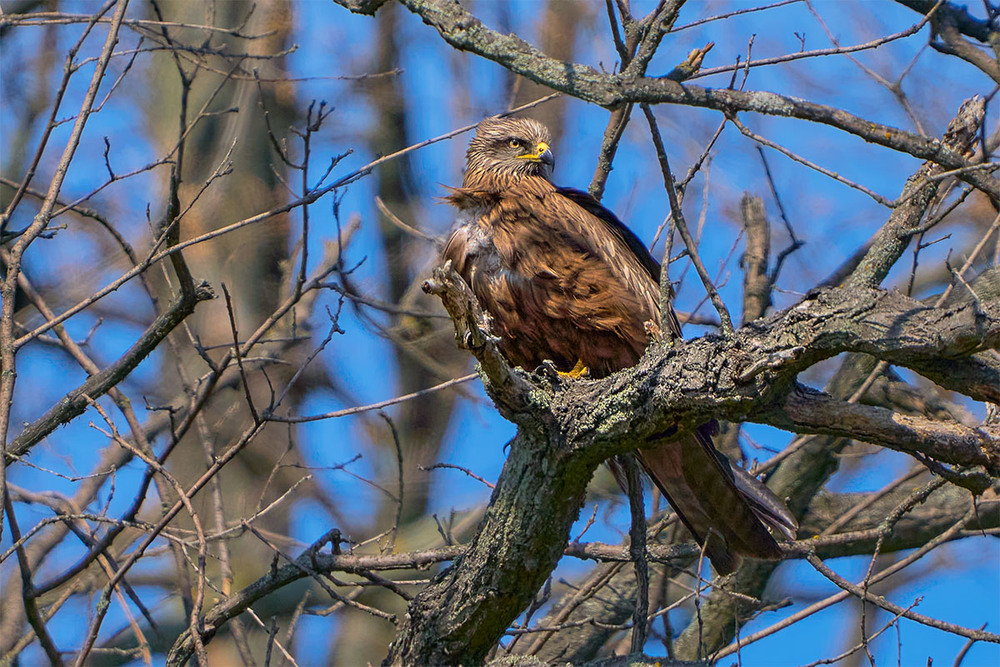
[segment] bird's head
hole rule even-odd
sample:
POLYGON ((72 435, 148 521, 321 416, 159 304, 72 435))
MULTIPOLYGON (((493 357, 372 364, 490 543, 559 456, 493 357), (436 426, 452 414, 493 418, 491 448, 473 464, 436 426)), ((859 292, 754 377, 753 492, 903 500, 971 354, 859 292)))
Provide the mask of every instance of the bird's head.
POLYGON ((494 183, 506 187, 527 176, 549 177, 554 166, 554 157, 549 147, 550 135, 547 128, 535 120, 523 118, 503 118, 491 117, 480 122, 468 147, 465 179, 466 187, 475 183, 494 183))

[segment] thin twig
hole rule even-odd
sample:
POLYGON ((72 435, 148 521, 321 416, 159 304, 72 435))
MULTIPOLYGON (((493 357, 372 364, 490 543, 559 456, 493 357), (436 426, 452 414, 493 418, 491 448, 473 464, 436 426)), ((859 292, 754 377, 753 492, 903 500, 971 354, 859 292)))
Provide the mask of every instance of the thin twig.
POLYGON ((734 330, 731 317, 709 276, 699 256, 695 242, 691 236, 679 204, 673 178, 661 137, 652 112, 648 105, 644 104, 641 107, 646 117, 654 143, 664 182, 664 186, 667 191, 670 202, 672 215, 677 229, 686 246, 692 262, 714 306, 719 314, 723 333, 728 336, 733 334, 734 330))

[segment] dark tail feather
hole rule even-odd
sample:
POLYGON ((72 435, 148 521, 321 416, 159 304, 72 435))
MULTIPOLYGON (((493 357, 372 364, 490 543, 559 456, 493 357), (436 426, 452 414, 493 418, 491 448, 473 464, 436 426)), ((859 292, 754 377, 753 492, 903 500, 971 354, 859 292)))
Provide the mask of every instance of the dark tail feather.
POLYGON ((716 571, 723 574, 731 572, 736 564, 734 553, 765 559, 779 559, 782 551, 766 526, 772 527, 784 537, 793 538, 797 525, 794 518, 781 501, 760 482, 741 470, 733 468, 726 457, 716 450, 708 438, 697 432, 673 441, 669 441, 638 452, 638 457, 647 473, 663 493, 685 525, 704 548, 716 571))
MULTIPOLYGON (((724 574, 730 574, 736 567, 737 559, 729 550, 721 536, 713 529, 706 528, 704 533, 698 531, 692 522, 698 522, 693 517, 703 518, 697 500, 693 498, 689 488, 678 483, 667 482, 666 485, 672 489, 673 495, 665 490, 665 486, 660 479, 666 479, 666 475, 657 478, 651 470, 649 463, 640 451, 636 457, 647 474, 656 484, 687 529, 694 535, 699 544, 703 546, 705 553, 717 572, 724 574), (707 542, 701 535, 709 535, 707 542), (683 513, 678 507, 686 508, 683 513)), ((626 476, 617 458, 607 460, 606 464, 623 492, 628 493, 628 486, 626 476)), ((707 520, 700 523, 707 526, 707 520)))
POLYGON ((789 541, 797 539, 798 523, 785 504, 767 487, 760 480, 738 467, 732 467, 736 485, 753 512, 767 527, 789 541))

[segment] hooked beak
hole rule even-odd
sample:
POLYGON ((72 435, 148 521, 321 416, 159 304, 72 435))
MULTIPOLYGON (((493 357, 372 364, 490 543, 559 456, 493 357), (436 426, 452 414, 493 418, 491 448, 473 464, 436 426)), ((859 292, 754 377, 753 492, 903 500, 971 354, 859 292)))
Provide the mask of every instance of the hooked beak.
POLYGON ((546 142, 539 142, 536 147, 536 152, 519 156, 519 158, 541 163, 545 165, 551 170, 555 164, 554 155, 546 142))
POLYGON ((538 158, 543 164, 547 165, 550 170, 554 168, 555 161, 553 153, 545 142, 540 142, 537 148, 538 152, 538 158))

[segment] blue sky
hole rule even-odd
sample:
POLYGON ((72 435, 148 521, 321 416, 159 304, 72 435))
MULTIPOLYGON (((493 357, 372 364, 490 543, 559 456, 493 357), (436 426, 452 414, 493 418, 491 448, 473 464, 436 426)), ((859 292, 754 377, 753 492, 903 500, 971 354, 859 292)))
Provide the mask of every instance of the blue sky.
MULTIPOLYGON (((790 220, 806 246, 790 258, 774 301, 781 308, 826 276, 885 221, 888 211, 869 197, 769 151, 768 159, 790 220)), ((418 18, 399 12, 408 128, 412 141, 428 139, 504 109, 508 95, 500 66, 452 50, 418 18), (456 79, 456 58, 472 71, 471 81, 456 79)), ((708 171, 708 206, 703 206, 704 174, 694 179, 684 206, 689 222, 706 217, 700 252, 710 273, 721 276, 723 298, 738 317, 741 279, 737 262, 741 246, 729 257, 739 231, 735 208, 743 190, 765 195, 777 249, 786 242, 755 146, 730 125, 716 146, 708 171)), ((968 538, 911 567, 923 576, 911 576, 888 596, 904 607, 921 595, 920 613, 972 627, 1000 628, 1000 549, 995 538, 968 538)), ((805 49, 829 47, 829 39, 803 3, 668 34, 649 71, 665 74, 694 47, 715 40, 705 66, 729 65, 754 37, 754 59, 799 51, 803 33, 805 49)), ((920 162, 832 129, 792 120, 745 114, 741 119, 756 132, 892 200, 920 162)), ((746 89, 775 91, 842 108, 881 123, 913 130, 913 125, 889 93, 841 55, 754 69, 746 89)), ((891 80, 919 53, 919 59, 902 87, 932 134, 939 134, 964 98, 992 89, 983 75, 961 61, 925 49, 927 27, 920 34, 856 55, 865 64, 891 80)), ((329 1, 313 0, 294 4, 296 50, 286 61, 292 77, 368 73, 375 47, 375 25, 371 18, 351 15, 329 1)), ((351 390, 353 404, 319 391, 304 401, 302 413, 318 413, 396 396, 394 370, 381 362, 390 349, 346 308, 340 325, 348 332, 327 348, 320 360, 351 390)), ((634 122, 625 135, 604 199, 648 243, 669 209, 644 122, 634 122)), ((374 115, 351 82, 315 79, 295 84, 302 108, 312 99, 325 99, 337 109, 313 150, 316 167, 321 170, 332 155, 355 149, 333 175, 339 176, 372 160, 362 140, 374 115)), ((476 400, 460 402, 449 427, 442 460, 470 468, 487 479, 497 478, 513 427, 498 416, 475 381, 476 400)), ((147 163, 154 157, 136 104, 145 96, 141 77, 135 77, 89 122, 80 154, 101 155, 104 135, 112 138, 114 169, 120 173, 147 163)), ((844 650, 847 608, 838 605, 741 652, 744 665, 797 665, 844 650)), ((446 233, 451 211, 435 201, 446 185, 460 182, 466 135, 427 147, 413 157, 421 227, 434 234, 446 233)), ((50 349, 29 347, 19 357, 15 424, 32 419, 84 376, 50 349)), ((568 99, 568 132, 557 147, 557 183, 579 187, 589 184, 607 117, 606 110, 568 99)), ((847 45, 910 27, 920 16, 893 2, 815 2, 833 33, 847 45)), ((89 237, 69 228, 29 259, 29 272, 41 284, 55 280, 69 263, 106 285, 122 271, 89 237)), ((902 653, 898 656, 895 629, 872 643, 877 665, 949 663, 964 645, 962 639, 905 620, 900 623, 902 653)), ((343 218, 358 212, 363 223, 348 259, 367 259, 354 278, 366 292, 379 297, 383 272, 371 178, 347 188, 341 207, 343 218)), ((683 173, 701 151, 722 117, 714 111, 660 106, 656 111, 675 172, 683 173)), ((86 424, 98 416, 90 413, 56 432, 33 455, 33 463, 71 474, 89 471, 106 440, 86 424)), ((337 465, 364 451, 366 435, 357 417, 306 424, 297 431, 307 461, 318 466, 337 465)), ((144 175, 109 190, 95 201, 137 246, 146 238, 145 208, 162 206, 157 177, 144 175)), ((438 471, 432 510, 440 514, 477 507, 488 499, 488 489, 456 471, 438 471)), ((881 453, 862 469, 835 481, 837 490, 874 490, 892 480, 910 462, 899 454, 881 453)), ((780 594, 813 600, 837 591, 806 563, 782 565, 780 594)), ((591 27, 581 36, 576 60, 598 67, 616 62, 601 3, 591 27)), ((359 517, 370 511, 377 492, 342 471, 317 472, 329 492, 354 500, 359 517)), ((104 363, 117 357, 139 334, 142 325, 107 322, 95 344, 95 356, 104 363)), ((84 606, 71 602, 52 625, 57 644, 70 646, 79 641, 84 606)), ((312 206, 313 258, 336 232, 329 197, 312 206)), ((64 192, 75 197, 102 182, 106 175, 93 161, 80 161, 69 175, 64 192)), ((69 492, 76 484, 20 465, 10 472, 14 484, 69 492)), ((328 516, 301 508, 293 525, 294 537, 307 544, 330 528, 328 516)), ((621 505, 587 534, 591 540, 618 541, 629 524, 621 505)), ((518 34, 532 42, 536 33, 535 2, 512 2, 509 15, 518 34)), ((156 353, 137 370, 129 391, 140 406, 143 388, 154 384, 161 360, 156 353)), ((746 4, 693 1, 682 10, 680 24, 746 4)), ((962 245, 965 231, 955 227, 953 238, 925 251, 921 266, 931 266, 962 245)), ((705 295, 692 270, 687 272, 678 300, 680 310, 692 309, 705 295)), ((140 467, 133 464, 119 479, 120 490, 110 500, 112 512, 124 510, 140 467)), ((791 436, 765 427, 749 427, 748 436, 767 448, 782 449, 791 436)), ((39 29, 19 29, 3 55, 32 54, 39 29)), ((964 665, 1000 664, 998 646, 978 644, 970 651, 964 665)), ((336 617, 304 619, 300 637, 337 632, 336 617)), ((830 562, 842 575, 857 582, 863 575, 868 560, 856 558, 830 562)), ((743 630, 744 636, 802 608, 797 605, 758 618, 743 630)), ((86 312, 67 323, 74 337, 83 338, 97 320, 86 312)), ((473 9, 490 26, 498 25, 498 3, 481 1, 473 9)), ((305 663, 322 658, 324 644, 302 640, 298 646, 305 663)), ((4 74, 5 94, 32 81, 30 72, 4 74)), ((72 81, 69 108, 77 104, 91 70, 86 69, 72 81)), ((118 303, 142 303, 137 284, 108 297, 118 303)), ((556 576, 572 577, 589 566, 566 558, 556 576)), ((18 508, 23 527, 47 515, 41 509, 18 508)), ((355 474, 371 475, 377 467, 366 457, 350 467, 355 474)), ((696 80, 698 86, 725 87, 729 74, 696 80)), ((4 103, 0 119, 5 128, 13 127, 14 110, 4 103)), ((105 630, 123 625, 117 609, 106 619, 105 630)), ((69 125, 57 129, 53 146, 62 149, 69 125)), ((806 378, 820 386, 832 365, 806 378)), ((69 46, 71 29, 60 38, 60 54, 69 46)), ((68 3, 70 10, 88 11, 94 4, 68 3)), ((651 2, 634 2, 637 15, 649 9, 651 2)), ((66 559, 81 553, 73 544, 65 546, 66 559)), ((969 412, 982 417, 982 406, 968 402, 969 412)), ((674 628, 684 625, 683 612, 673 619, 674 628)), ((662 647, 650 643, 649 652, 662 655, 662 647)), ((674 277, 683 271, 682 263, 670 268, 674 277)), ((690 326, 689 337, 705 330, 690 326)), ((52 148, 47 166, 59 156, 52 148)))

